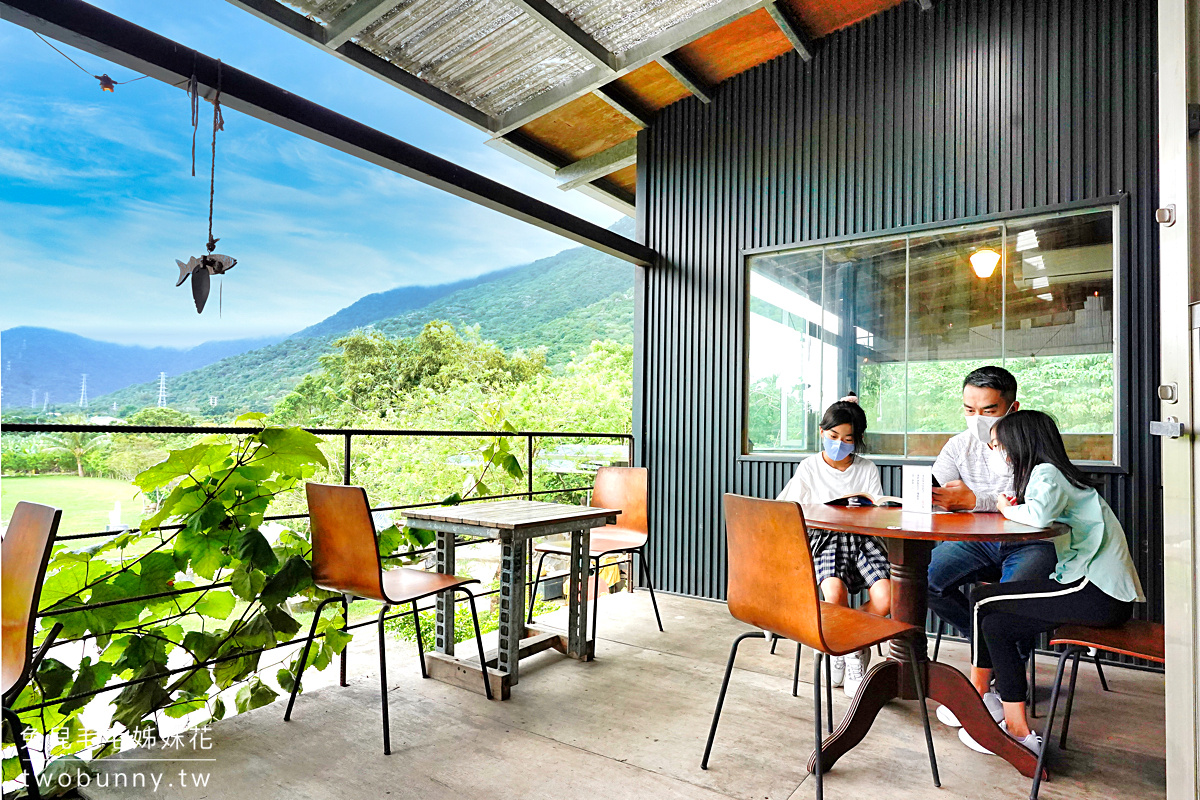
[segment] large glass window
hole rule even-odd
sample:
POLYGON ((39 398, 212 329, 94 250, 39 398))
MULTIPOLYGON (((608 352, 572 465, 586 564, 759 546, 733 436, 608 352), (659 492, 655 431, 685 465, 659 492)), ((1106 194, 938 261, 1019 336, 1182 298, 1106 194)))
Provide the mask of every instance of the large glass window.
POLYGON ((818 421, 825 407, 853 390, 868 415, 868 447, 873 454, 888 456, 933 456, 950 436, 964 429, 960 389, 966 373, 985 364, 1002 364, 1018 378, 1022 406, 1048 411, 1057 419, 1073 459, 1100 462, 1115 462, 1116 420, 1116 207, 1109 207, 890 237, 755 254, 748 257, 749 290, 745 446, 746 453, 815 453, 818 421))

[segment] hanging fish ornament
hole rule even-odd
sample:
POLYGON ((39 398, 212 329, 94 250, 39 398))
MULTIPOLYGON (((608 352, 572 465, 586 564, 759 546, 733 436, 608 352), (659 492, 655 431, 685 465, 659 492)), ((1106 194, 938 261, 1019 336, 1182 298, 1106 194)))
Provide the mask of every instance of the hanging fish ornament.
POLYGON ((181 286, 190 274, 193 298, 198 313, 202 313, 209 295, 211 275, 221 275, 236 265, 237 260, 230 256, 212 253, 218 239, 210 239, 207 245, 208 253, 199 257, 190 257, 187 263, 176 260, 180 272, 176 287, 181 286))

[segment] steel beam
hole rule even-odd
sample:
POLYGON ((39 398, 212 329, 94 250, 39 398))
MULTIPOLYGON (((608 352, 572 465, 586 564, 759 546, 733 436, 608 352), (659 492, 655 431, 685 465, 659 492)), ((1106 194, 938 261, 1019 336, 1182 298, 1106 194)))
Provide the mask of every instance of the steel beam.
POLYGON ((220 81, 222 102, 228 107, 450 193, 635 264, 648 266, 655 258, 652 250, 631 240, 321 106, 79 0, 0 0, 0 18, 177 87, 195 76, 205 97, 212 98, 220 81))
POLYGON ((531 121, 599 88, 607 83, 704 36, 763 7, 765 0, 721 0, 714 5, 638 45, 618 55, 615 72, 595 67, 585 71, 573 79, 507 111, 496 122, 496 134, 501 135, 521 127, 531 121))
POLYGON ((595 89, 595 95, 638 126, 645 128, 650 126, 650 115, 644 112, 636 101, 614 84, 595 89))
POLYGON ((490 116, 456 97, 426 82, 353 42, 345 42, 334 48, 328 48, 328 30, 319 23, 273 0, 227 0, 232 4, 275 26, 308 42, 327 49, 344 61, 378 77, 417 98, 436 105, 459 119, 490 133, 496 124, 490 116))
MULTIPOLYGON (((503 137, 497 137, 487 140, 486 144, 494 149, 547 176, 554 177, 559 169, 566 166, 566 162, 519 132, 512 132, 503 137)), ((578 192, 610 207, 629 217, 634 217, 636 213, 636 198, 623 192, 617 193, 617 187, 605 188, 590 184, 583 184, 576 188, 578 192)))
POLYGON ((615 70, 617 60, 615 55, 597 42, 594 38, 581 29, 576 23, 546 0, 509 0, 542 26, 572 48, 596 67, 611 72, 615 70))
POLYGON ((702 79, 696 75, 673 54, 668 54, 657 58, 658 63, 678 82, 694 96, 706 105, 712 102, 712 89, 706 85, 702 79))
POLYGON ((331 21, 325 28, 326 36, 325 46, 335 50, 340 46, 381 18, 389 10, 397 6, 397 0, 358 0, 331 21))
POLYGON ((800 21, 796 19, 790 11, 779 2, 769 2, 764 6, 783 34, 787 37, 803 61, 811 61, 813 56, 813 47, 811 38, 800 21))
POLYGON ((635 137, 589 157, 582 159, 557 170, 554 176, 561 181, 559 189, 566 191, 591 182, 637 162, 637 141, 635 137))

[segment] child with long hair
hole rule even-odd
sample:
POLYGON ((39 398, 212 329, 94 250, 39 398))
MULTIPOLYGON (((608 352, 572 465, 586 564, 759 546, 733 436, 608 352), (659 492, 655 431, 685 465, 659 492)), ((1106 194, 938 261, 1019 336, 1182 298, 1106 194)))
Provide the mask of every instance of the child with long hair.
MULTIPOLYGON (((877 497, 883 493, 878 467, 859 453, 867 425, 866 415, 852 395, 834 403, 826 410, 820 423, 822 451, 804 460, 777 499, 802 503, 822 503, 856 493, 869 493, 877 497)), ((891 608, 890 568, 886 546, 876 537, 809 528, 808 533, 818 584, 825 602, 848 607, 850 594, 866 589, 870 598, 861 610, 885 617, 891 608)), ((841 686, 848 696, 854 697, 869 663, 871 649, 831 659, 832 686, 841 686)))
MULTIPOLYGON (((1067 456, 1059 430, 1049 414, 1021 409, 1003 418, 992 428, 989 458, 995 472, 1012 471, 1014 497, 998 497, 998 509, 1007 519, 1042 529, 1055 522, 1065 523, 1071 531, 1052 540, 1058 557, 1053 574, 1043 578, 979 586, 972 594, 972 681, 982 696, 993 673, 1003 709, 1005 731, 1033 751, 1040 752, 1041 738, 1030 730, 1025 710, 1027 683, 1017 643, 1067 623, 1101 627, 1117 627, 1131 618, 1133 602, 1146 602, 1128 547, 1124 531, 1110 507, 1067 456)), ((971 748, 988 753, 962 729, 959 737, 971 748)))

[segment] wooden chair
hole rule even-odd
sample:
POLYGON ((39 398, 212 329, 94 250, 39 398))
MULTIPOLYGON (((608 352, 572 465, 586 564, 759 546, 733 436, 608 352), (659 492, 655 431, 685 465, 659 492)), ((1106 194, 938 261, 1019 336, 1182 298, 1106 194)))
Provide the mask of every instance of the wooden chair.
MULTIPOLYGON (((1111 628, 1096 628, 1079 625, 1063 625, 1056 630, 1050 642, 1051 646, 1066 646, 1060 656, 1048 712, 1042 736, 1043 744, 1029 799, 1036 800, 1039 790, 1065 666, 1069 658, 1073 662, 1059 745, 1060 749, 1065 749, 1080 657, 1090 649, 1123 655, 1139 658, 1161 664, 1165 663, 1165 643, 1163 624, 1131 619, 1122 626, 1111 628)), ((1105 691, 1110 691, 1101 671, 1102 684, 1105 691)))
MULTIPOLYGON (((621 513, 616 524, 593 530, 590 541, 589 555, 598 576, 602 557, 613 554, 629 553, 631 562, 634 553, 638 554, 643 578, 649 590, 659 630, 664 631, 650 575, 646 551, 649 533, 647 508, 648 504, 647 469, 635 467, 601 467, 596 474, 589 506, 601 508, 620 509, 621 513)), ((530 599, 527 620, 532 623, 534 606, 544 560, 547 554, 570 555, 570 541, 548 540, 535 544, 534 551, 540 554, 530 599)), ((599 590, 593 593, 592 628, 592 640, 596 638, 599 590)))
MULTIPOLYGON (((308 483, 306 487, 311 526, 313 581, 319 588, 340 593, 340 597, 327 598, 320 603, 314 612, 312 625, 299 660, 284 719, 289 720, 321 612, 325 605, 336 600, 341 601, 347 626, 349 602, 361 598, 383 603, 377 619, 384 754, 390 754, 390 735, 388 715, 384 618, 390 607, 407 603, 411 604, 423 679, 427 677, 417 604, 418 600, 445 592, 462 591, 468 599, 474 624, 486 696, 490 700, 492 695, 473 594, 465 586, 479 581, 474 579, 401 567, 384 570, 378 549, 377 536, 366 493, 362 487, 308 483)), ((346 655, 343 649, 341 664, 341 685, 346 686, 346 655)))
POLYGON ((2 564, 2 642, 3 722, 8 725, 17 748, 19 763, 26 776, 26 788, 30 797, 37 798, 41 796, 22 730, 23 726, 12 706, 37 670, 49 648, 61 630, 62 624, 56 622, 35 652, 33 648, 37 614, 45 572, 61 518, 61 510, 44 505, 21 501, 17 503, 0 547, 2 564))
POLYGON ((906 648, 915 690, 919 700, 934 784, 940 785, 920 668, 911 639, 925 634, 914 625, 821 601, 802 511, 798 503, 767 500, 728 494, 724 495, 729 567, 727 598, 731 616, 757 629, 738 636, 733 642, 701 765, 706 770, 738 648, 744 639, 774 634, 808 646, 818 653, 814 678, 816 798, 823 798, 822 774, 821 665, 825 662, 829 728, 832 732, 832 700, 829 679, 831 657, 844 655, 891 639, 900 639, 906 648))

